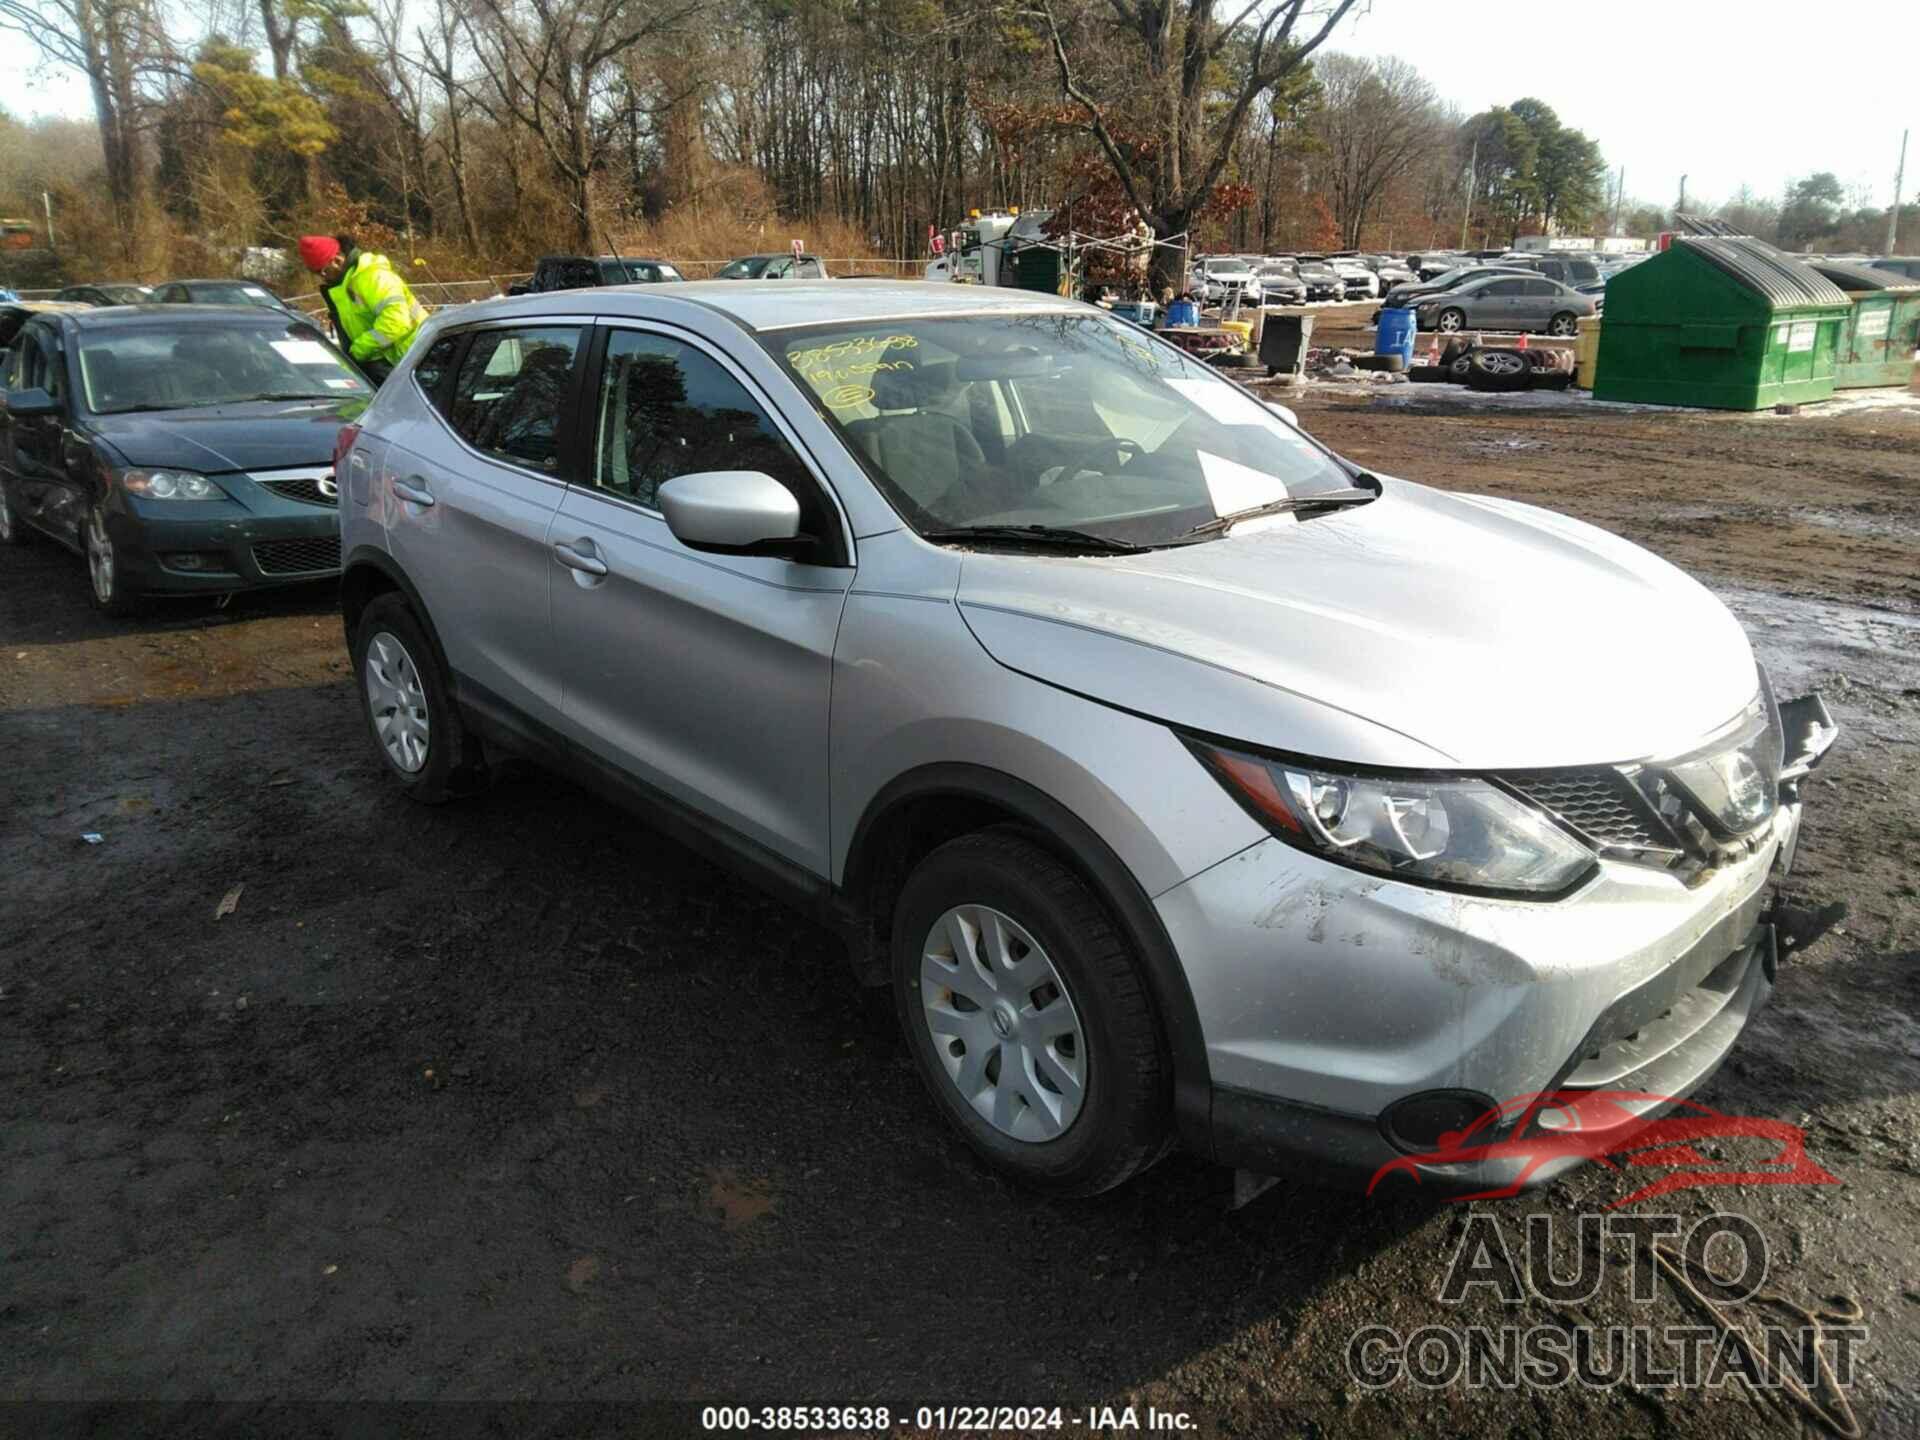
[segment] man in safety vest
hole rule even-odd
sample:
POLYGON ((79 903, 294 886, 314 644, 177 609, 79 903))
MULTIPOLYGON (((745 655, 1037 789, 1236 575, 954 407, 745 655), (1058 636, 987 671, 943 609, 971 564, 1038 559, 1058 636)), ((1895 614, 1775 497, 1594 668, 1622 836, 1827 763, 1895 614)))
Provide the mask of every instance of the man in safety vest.
POLYGON ((303 264, 319 278, 337 338, 355 363, 377 384, 382 383, 413 342, 428 314, 385 256, 362 250, 351 236, 308 235, 300 238, 297 249, 303 264))

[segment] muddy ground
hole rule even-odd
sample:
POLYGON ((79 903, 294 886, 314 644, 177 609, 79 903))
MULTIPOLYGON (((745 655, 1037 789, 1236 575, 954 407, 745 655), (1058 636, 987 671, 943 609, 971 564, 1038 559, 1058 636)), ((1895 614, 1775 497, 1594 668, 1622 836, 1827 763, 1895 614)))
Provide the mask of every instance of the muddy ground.
MULTIPOLYGON (((1697 1318, 1671 1295, 1632 1305, 1617 1247, 1597 1297, 1581 1305, 1438 1299, 1465 1212, 1404 1196, 1363 1202, 1292 1178, 1233 1212, 1215 1171, 1184 1157, 1089 1203, 1046 1203, 997 1182, 936 1124, 880 994, 857 989, 829 939, 585 792, 525 771, 466 806, 424 811, 389 790, 361 729, 327 592, 174 608, 132 625, 92 617, 78 560, 44 544, 0 554, 0 1398, 14 1400, 524 1401, 514 1433, 692 1432, 698 1402, 918 1405, 1061 1404, 1067 1434, 1100 1403, 1180 1409, 1209 1434, 1794 1436, 1805 1412, 1745 1388, 1365 1389, 1347 1373, 1348 1339, 1361 1324, 1681 1325, 1697 1318)), ((1754 417, 1462 406, 1397 390, 1313 389, 1294 399, 1309 429, 1378 470, 1555 506, 1606 525, 1683 564, 1729 599, 1787 692, 1820 685, 1847 731, 1814 784, 1795 890, 1851 906, 1849 921, 1784 970, 1779 992, 1701 1101, 1806 1127, 1808 1153, 1843 1183, 1683 1193, 1670 1209, 1746 1213, 1770 1243, 1772 1288, 1809 1306, 1851 1296, 1868 1327, 1851 1401, 1873 1434, 1920 1432, 1920 803, 1920 410, 1754 417)), ((1633 1178, 1592 1170, 1540 1194, 1484 1206, 1517 1242, 1527 1215, 1597 1212, 1633 1178)), ((494 1412, 421 1408, 373 1418, 472 1433, 494 1412)), ((118 1411, 111 1433, 202 1422, 206 1411, 118 1411)), ((77 1412, 12 1410, 0 1427, 37 1430, 77 1412)), ((322 1425, 366 1411, 298 1411, 322 1425)))

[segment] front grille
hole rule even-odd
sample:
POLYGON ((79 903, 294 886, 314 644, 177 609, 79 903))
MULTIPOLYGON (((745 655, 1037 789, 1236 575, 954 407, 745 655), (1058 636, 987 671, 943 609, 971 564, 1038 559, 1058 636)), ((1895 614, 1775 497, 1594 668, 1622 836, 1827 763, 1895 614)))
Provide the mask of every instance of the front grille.
POLYGON ((324 483, 329 489, 323 489, 323 479, 319 477, 302 477, 260 481, 262 485, 275 493, 302 502, 337 509, 337 489, 333 489, 333 479, 331 475, 324 477, 324 483))
POLYGON ((1596 769, 1504 777, 1508 784, 1601 846, 1618 849, 1671 851, 1676 848, 1672 838, 1664 837, 1649 816, 1646 805, 1629 780, 1615 769, 1596 769))
POLYGON ((262 542, 253 546, 253 559, 263 575, 317 574, 339 570, 341 554, 340 542, 337 536, 317 538, 262 542))

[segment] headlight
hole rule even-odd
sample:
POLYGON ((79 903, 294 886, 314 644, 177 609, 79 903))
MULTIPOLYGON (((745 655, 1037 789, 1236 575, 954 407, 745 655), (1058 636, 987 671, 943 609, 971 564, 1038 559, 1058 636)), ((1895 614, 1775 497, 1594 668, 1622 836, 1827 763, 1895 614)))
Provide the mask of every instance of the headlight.
POLYGON ((208 478, 190 472, 166 470, 130 469, 120 472, 120 482, 127 492, 149 499, 162 500, 211 500, 228 498, 223 491, 208 478))
POLYGON ((1668 782, 1678 786, 1695 811, 1723 837, 1742 837, 1771 818, 1777 805, 1783 757, 1783 739, 1769 680, 1761 671, 1761 690, 1729 730, 1700 752, 1640 775, 1643 792, 1670 825, 1680 824, 1684 812, 1668 782))
POLYGON ((1337 863, 1417 884, 1537 898, 1562 895, 1595 866, 1594 854, 1540 811, 1486 781, 1473 778, 1427 778, 1347 773, 1190 742, 1194 751, 1242 806, 1281 840, 1337 863))

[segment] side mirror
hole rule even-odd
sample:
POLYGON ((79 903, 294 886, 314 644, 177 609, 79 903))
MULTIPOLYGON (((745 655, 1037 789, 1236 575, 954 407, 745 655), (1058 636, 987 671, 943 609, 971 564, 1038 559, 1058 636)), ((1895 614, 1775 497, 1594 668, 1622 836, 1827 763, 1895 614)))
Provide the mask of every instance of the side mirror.
POLYGON ((1297 429, 1301 428, 1299 420, 1295 411, 1287 406, 1278 402, 1267 401, 1267 408, 1287 424, 1297 429))
POLYGON ((794 493, 765 473, 752 471, 711 471, 678 476, 659 485, 657 499, 671 533, 688 548, 736 552, 762 547, 789 546, 799 539, 800 507, 794 493))
POLYGON ((5 407, 10 415, 19 418, 54 415, 58 412, 58 405, 45 389, 36 387, 10 390, 6 392, 5 407))

